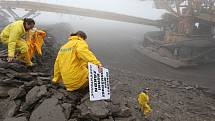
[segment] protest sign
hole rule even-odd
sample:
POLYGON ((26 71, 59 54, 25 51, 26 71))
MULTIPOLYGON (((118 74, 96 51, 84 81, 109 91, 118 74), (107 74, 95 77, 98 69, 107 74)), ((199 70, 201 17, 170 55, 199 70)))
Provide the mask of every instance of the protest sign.
POLYGON ((110 99, 110 87, 109 74, 109 70, 105 68, 102 69, 104 70, 100 73, 98 70, 98 66, 91 63, 88 63, 89 76, 88 76, 89 81, 89 85, 90 99, 91 101, 102 100, 110 99))

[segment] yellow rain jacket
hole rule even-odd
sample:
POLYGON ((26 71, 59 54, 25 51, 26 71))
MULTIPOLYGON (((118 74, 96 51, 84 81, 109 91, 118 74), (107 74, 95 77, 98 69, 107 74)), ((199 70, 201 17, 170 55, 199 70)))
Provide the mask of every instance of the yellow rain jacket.
POLYGON ((149 101, 149 97, 146 93, 142 92, 138 95, 138 102, 141 107, 142 112, 143 111, 145 116, 147 117, 148 115, 152 110, 148 103, 149 101))
POLYGON ((87 77, 88 79, 88 71, 87 66, 88 62, 90 62, 97 65, 100 64, 101 64, 90 50, 89 51, 88 45, 85 40, 82 39, 77 36, 71 36, 66 44, 62 46, 58 54, 57 58, 55 62, 54 69, 54 77, 52 81, 55 83, 60 83, 62 80, 65 86, 68 91, 73 91, 84 87, 87 86, 88 82, 87 77))
POLYGON ((33 57, 35 53, 36 53, 41 56, 42 56, 42 46, 44 42, 44 37, 46 36, 46 32, 45 32, 41 30, 38 30, 34 31, 29 31, 28 36, 27 42, 28 46, 28 52, 30 60, 32 60, 33 57))
POLYGON ((15 55, 15 51, 17 50, 21 53, 26 53, 28 49, 27 43, 23 40, 20 38, 26 34, 26 32, 23 24, 23 20, 19 20, 15 22, 10 24, 4 28, 0 35, 1 41, 1 42, 8 45, 8 56, 10 57, 14 57, 15 55))

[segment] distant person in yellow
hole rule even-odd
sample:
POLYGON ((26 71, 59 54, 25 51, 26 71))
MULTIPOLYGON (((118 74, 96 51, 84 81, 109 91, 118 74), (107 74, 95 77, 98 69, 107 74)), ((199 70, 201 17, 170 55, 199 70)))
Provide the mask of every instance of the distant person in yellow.
POLYGON ((42 46, 44 42, 44 39, 46 35, 46 31, 45 33, 44 31, 34 28, 28 32, 28 35, 26 41, 27 41, 28 49, 29 58, 31 58, 28 60, 32 60, 33 56, 36 54, 40 56, 41 58, 42 54, 42 46))
POLYGON ((28 46, 26 42, 22 37, 26 35, 26 33, 34 27, 35 23, 36 22, 32 19, 30 18, 26 18, 22 20, 19 20, 10 24, 4 28, 0 35, 0 42, 7 45, 8 51, 8 59, 7 57, 8 62, 12 62, 17 54, 18 56, 18 58, 22 58, 23 59, 22 61, 26 63, 29 67, 30 65, 31 67, 32 63, 29 59, 30 59, 28 53, 28 46))
POLYGON ((54 83, 58 83, 63 82, 64 86, 66 87, 67 91, 72 91, 76 90, 83 89, 88 86, 88 70, 87 66, 88 62, 98 65, 99 70, 101 71, 102 69, 102 65, 101 63, 89 49, 88 46, 87 41, 86 43, 87 36, 84 32, 80 31, 76 33, 71 35, 68 42, 64 45, 63 45, 58 53, 57 59, 56 59, 54 67, 54 77, 52 81, 54 83))
POLYGON ((148 93, 149 89, 147 87, 146 89, 142 89, 144 90, 140 93, 139 93, 137 98, 139 105, 141 109, 144 113, 144 116, 147 118, 149 114, 149 112, 150 114, 152 110, 149 104, 149 98, 148 93))

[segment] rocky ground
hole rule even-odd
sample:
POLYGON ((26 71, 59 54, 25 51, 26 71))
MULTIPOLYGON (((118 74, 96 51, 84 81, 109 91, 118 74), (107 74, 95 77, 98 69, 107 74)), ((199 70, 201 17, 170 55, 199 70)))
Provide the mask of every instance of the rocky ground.
POLYGON ((215 95, 208 90, 197 86, 191 86, 176 80, 162 80, 145 76, 141 74, 136 74, 111 67, 111 100, 90 102, 88 93, 83 94, 79 92, 68 93, 62 86, 55 86, 50 84, 50 73, 33 72, 30 70, 19 64, 13 63, 8 64, 1 60, 0 73, 1 86, 0 117, 0 121, 149 121, 214 121, 215 113, 215 95), (147 86, 150 90, 150 104, 153 110, 148 119, 144 119, 142 112, 139 109, 137 102, 136 97, 140 90, 147 86))
POLYGON ((39 64, 34 68, 27 68, 21 64, 13 63, 8 64, 1 57, 0 64, 0 121, 215 121, 215 94, 210 91, 209 89, 203 88, 197 85, 187 85, 184 80, 176 80, 162 79, 148 76, 132 71, 128 71, 112 65, 113 64, 105 65, 110 69, 111 75, 110 79, 111 85, 111 100, 90 102, 88 93, 75 92, 71 93, 67 92, 62 86, 51 85, 50 81, 51 79, 53 63, 60 43, 48 33, 45 43, 46 43, 43 59, 43 65, 39 64), (143 116, 143 114, 140 110, 136 99, 139 92, 146 87, 150 89, 150 104, 153 110, 150 116, 146 120, 143 116))
POLYGON ((120 70, 112 67, 112 77, 114 80, 112 87, 112 99, 122 103, 123 102, 129 107, 132 112, 132 114, 137 120, 144 121, 141 115, 141 112, 138 111, 138 106, 136 102, 136 97, 140 90, 147 87, 150 89, 150 101, 153 111, 151 115, 148 119, 154 121, 214 121, 215 113, 215 104, 214 99, 215 101, 215 95, 207 89, 196 86, 192 86, 177 80, 162 80, 157 78, 149 77, 137 73, 135 74, 131 72, 120 70))

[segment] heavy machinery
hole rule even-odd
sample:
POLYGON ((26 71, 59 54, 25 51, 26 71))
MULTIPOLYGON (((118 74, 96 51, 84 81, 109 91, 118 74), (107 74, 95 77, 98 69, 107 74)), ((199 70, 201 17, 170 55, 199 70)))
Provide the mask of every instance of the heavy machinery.
POLYGON ((215 24, 215 0, 154 0, 156 8, 160 9, 164 9, 169 12, 162 16, 162 20, 159 21, 160 25, 161 31, 153 32, 149 32, 145 34, 143 44, 142 42, 142 47, 138 48, 142 53, 156 60, 175 68, 181 67, 192 66, 206 63, 210 63, 215 61, 215 38, 214 40, 215 30, 214 26, 215 24))

